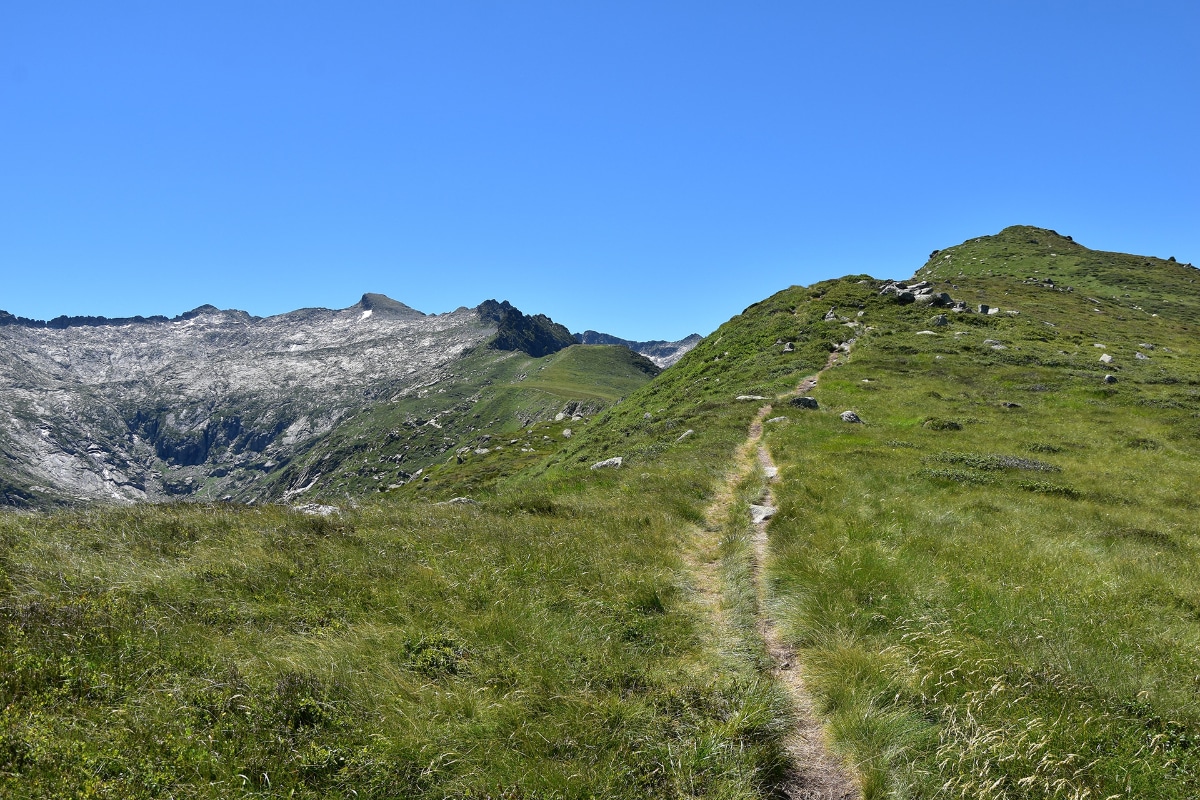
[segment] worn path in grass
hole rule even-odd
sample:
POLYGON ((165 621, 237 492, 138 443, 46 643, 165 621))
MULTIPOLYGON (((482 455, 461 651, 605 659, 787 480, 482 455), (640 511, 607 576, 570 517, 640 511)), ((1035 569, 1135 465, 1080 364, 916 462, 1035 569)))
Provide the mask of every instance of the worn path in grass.
MULTIPOLYGON (((766 604, 766 591, 761 577, 769 546, 766 527, 776 507, 770 484, 778 480, 778 471, 765 446, 761 442, 764 422, 773 407, 764 404, 753 419, 747 438, 735 453, 734 464, 706 512, 708 530, 719 530, 736 505, 738 488, 749 478, 757 462, 766 481, 762 496, 751 509, 751 567, 749 573, 756 609, 755 625, 771 661, 773 677, 786 691, 793 708, 795 727, 785 738, 784 745, 790 764, 780 789, 786 797, 797 800, 856 800, 862 796, 858 783, 849 769, 828 747, 821 724, 816 715, 813 700, 805 685, 802 667, 793 648, 785 642, 766 604)), ((701 595, 707 600, 706 605, 717 614, 716 625, 724 627, 719 608, 720 586, 717 566, 713 560, 707 559, 698 564, 701 595)), ((802 380, 790 397, 806 394, 815 387, 820 374, 837 363, 839 353, 834 352, 821 371, 802 380)), ((703 550, 712 552, 711 543, 703 550)))

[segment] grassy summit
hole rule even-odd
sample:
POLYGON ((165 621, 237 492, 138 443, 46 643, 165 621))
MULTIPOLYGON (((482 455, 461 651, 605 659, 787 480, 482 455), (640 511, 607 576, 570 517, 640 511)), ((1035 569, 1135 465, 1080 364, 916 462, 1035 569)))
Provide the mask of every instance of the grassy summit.
POLYGON ((835 746, 857 769, 865 797, 1193 797, 1200 794, 1200 579, 1195 486, 1200 484, 1200 359, 1195 349, 1196 269, 1169 261, 1091 251, 1049 231, 1021 226, 937 252, 915 277, 958 300, 1000 308, 992 315, 902 302, 867 275, 789 288, 743 311, 649 384, 613 385, 603 399, 625 398, 593 418, 509 428, 505 389, 513 380, 553 395, 578 389, 594 358, 618 358, 617 350, 569 348, 544 359, 486 353, 477 368, 504 371, 489 387, 496 412, 468 421, 475 449, 431 455, 425 481, 365 495, 335 518, 309 518, 284 508, 180 505, 0 517, 0 793, 16 796, 698 797, 772 797, 789 773, 783 742, 794 720, 756 629, 769 615, 795 649, 835 746), (761 471, 735 485, 728 513, 713 511, 754 412, 770 401, 764 440, 780 469, 765 565, 754 564, 746 508, 767 485, 761 471), (827 363, 807 410, 780 398, 827 363), (613 455, 625 459, 620 469, 589 469, 613 455), (474 503, 434 504, 464 494, 474 503))

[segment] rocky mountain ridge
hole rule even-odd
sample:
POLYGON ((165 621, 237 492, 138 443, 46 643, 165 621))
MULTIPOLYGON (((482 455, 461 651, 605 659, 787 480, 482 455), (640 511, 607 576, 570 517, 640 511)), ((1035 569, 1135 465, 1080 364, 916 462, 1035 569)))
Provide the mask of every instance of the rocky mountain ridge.
MULTIPOLYGON (((266 318, 206 305, 175 317, 59 317, 47 322, 0 314, 0 504, 38 507, 62 502, 103 500, 123 502, 193 496, 215 499, 256 499, 268 476, 355 415, 373 407, 435 389, 469 354, 496 349, 543 357, 574 343, 566 329, 543 315, 527 316, 504 301, 429 316, 381 294, 365 294, 359 303, 344 309, 308 308, 266 318)), ((281 486, 271 489, 281 493, 297 487, 281 486)))
POLYGON ((677 341, 656 340, 646 341, 629 340, 591 330, 587 330, 573 335, 576 342, 583 344, 621 345, 648 358, 658 367, 664 369, 674 364, 701 341, 703 337, 695 333, 677 341))

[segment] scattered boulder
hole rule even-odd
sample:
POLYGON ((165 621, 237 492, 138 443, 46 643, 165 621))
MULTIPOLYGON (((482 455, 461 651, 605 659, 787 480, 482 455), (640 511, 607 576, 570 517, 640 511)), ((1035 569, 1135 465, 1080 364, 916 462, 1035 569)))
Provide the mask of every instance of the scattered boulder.
POLYGON ((1137 347, 1148 350, 1155 350, 1155 345, 1148 343, 1139 343, 1137 347))
POLYGON ((652 416, 650 412, 645 412, 643 416, 643 419, 647 420, 651 420, 652 416))
POLYGON ((488 448, 479 447, 481 448, 477 448, 473 451, 475 455, 486 455, 492 451, 488 448))
POLYGON ((995 307, 990 307, 987 312, 988 315, 995 315, 1000 313, 1000 309, 995 307))
POLYGON ((1118 380, 1115 375, 1110 374, 1106 374, 1103 379, 1104 384, 1114 384, 1118 382, 1118 380))
POLYGON ((789 418, 785 416, 780 416, 765 420, 767 424, 785 422, 789 420, 789 418))
POLYGON ((750 512, 752 524, 760 524, 772 518, 777 512, 777 508, 767 505, 750 504, 750 512))
POLYGON ((852 410, 848 410, 841 413, 840 416, 841 420, 848 423, 861 423, 862 421, 860 417, 852 410))
POLYGON ((948 325, 948 319, 945 314, 939 314, 931 319, 930 324, 935 327, 940 327, 948 325))
POLYGON ((1150 360, 1150 357, 1141 352, 1135 352, 1135 358, 1138 360, 1150 360))
POLYGON ((340 514, 340 508, 336 506, 313 503, 292 506, 294 510, 309 515, 325 517, 340 514))
POLYGON ((694 429, 688 429, 676 439, 676 442, 679 442, 694 434, 694 429))
POLYGON ((824 321, 837 321, 836 307, 832 307, 824 316, 824 321))
POLYGON ((786 342, 783 347, 783 352, 788 353, 794 352, 795 348, 793 342, 786 342))
POLYGON ((462 496, 458 496, 447 500, 433 504, 437 506, 456 505, 479 505, 478 502, 470 498, 462 496))
POLYGON ((978 313, 983 314, 988 314, 991 308, 986 304, 978 304, 978 313))
POLYGON ((1105 353, 1100 356, 1100 362, 1107 364, 1113 362, 1113 358, 1109 353, 1105 353))
POLYGON ((818 401, 814 398, 807 396, 801 396, 790 399, 790 405, 800 408, 815 410, 819 408, 818 401))
POLYGON ((574 432, 569 428, 565 428, 562 432, 562 436, 565 438, 571 438, 574 432))
POLYGON ((613 457, 595 463, 589 468, 593 470, 607 468, 618 468, 622 466, 623 462, 623 457, 613 457))
POLYGON ((918 332, 914 335, 938 335, 934 331, 930 330, 923 330, 918 332))
POLYGON ((768 399, 764 396, 758 395, 738 395, 735 399, 739 401, 750 401, 763 400, 768 399))

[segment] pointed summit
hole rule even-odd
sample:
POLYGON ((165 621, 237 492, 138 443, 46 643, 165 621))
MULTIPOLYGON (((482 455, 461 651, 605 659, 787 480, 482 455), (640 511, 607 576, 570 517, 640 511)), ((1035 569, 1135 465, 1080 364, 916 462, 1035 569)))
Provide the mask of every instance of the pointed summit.
POLYGON ((424 313, 410 307, 383 294, 377 293, 365 293, 359 302, 353 308, 365 311, 370 311, 376 314, 397 317, 410 317, 415 318, 427 316, 424 313))

